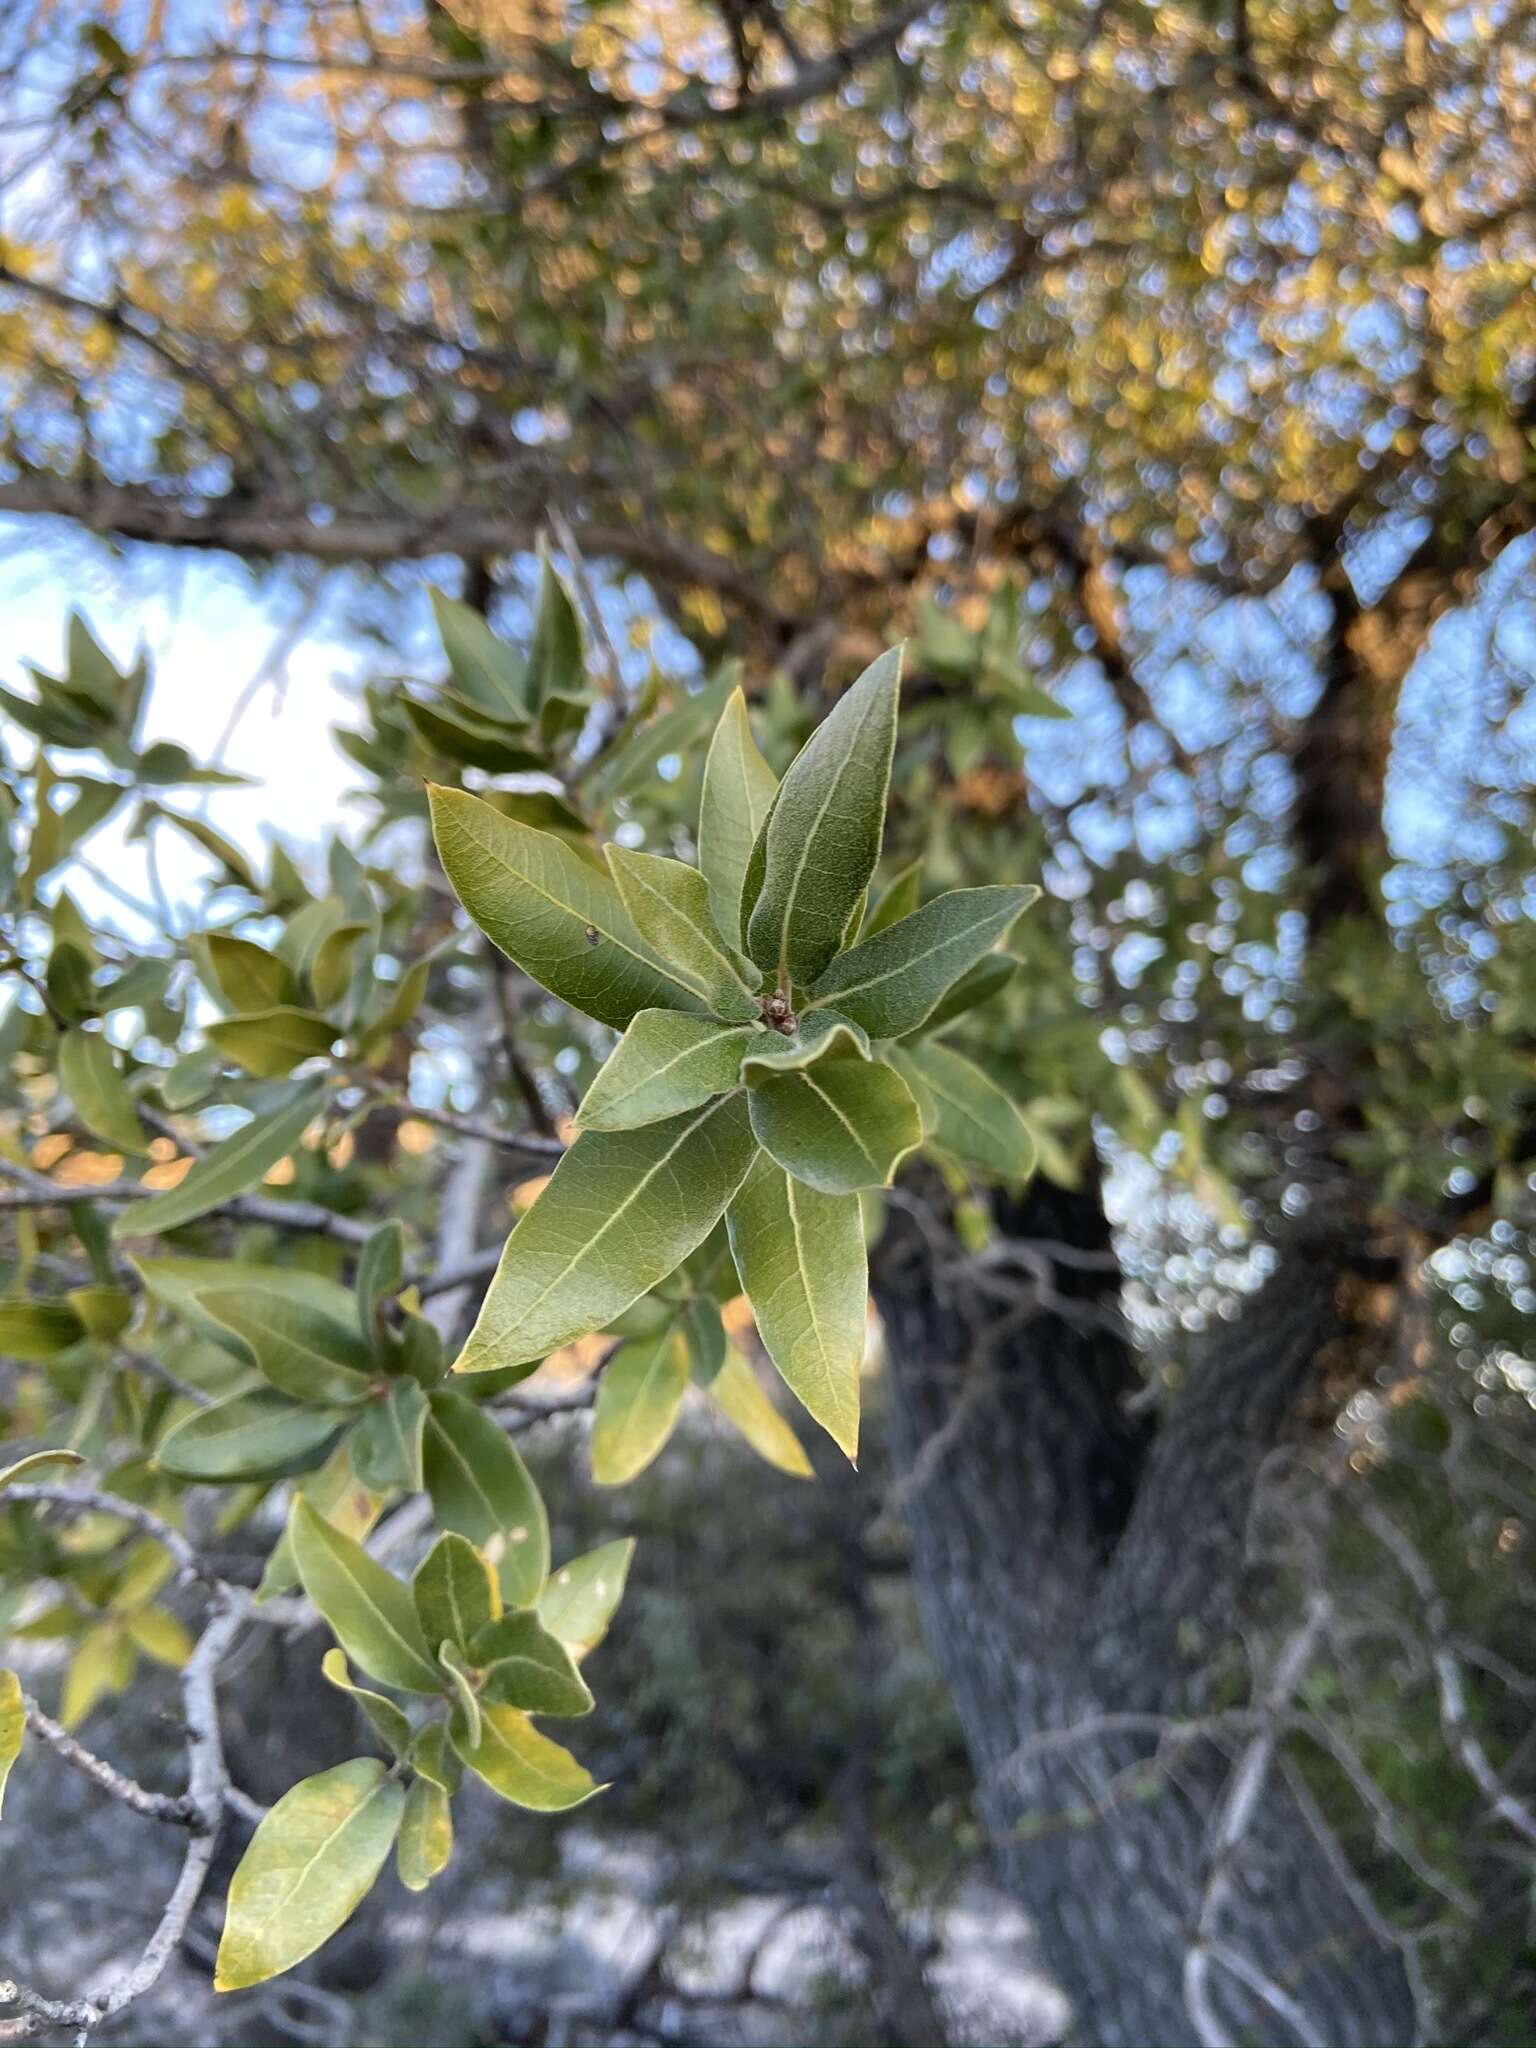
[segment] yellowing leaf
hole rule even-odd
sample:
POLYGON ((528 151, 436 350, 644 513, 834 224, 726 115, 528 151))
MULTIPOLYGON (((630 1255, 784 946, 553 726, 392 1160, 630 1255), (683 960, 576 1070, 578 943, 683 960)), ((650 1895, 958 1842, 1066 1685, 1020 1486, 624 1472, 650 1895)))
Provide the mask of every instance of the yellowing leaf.
POLYGON ((453 1844, 453 1824, 448 1794, 425 1775, 414 1779, 406 1794, 397 1848, 397 1867, 402 1884, 414 1891, 422 1891, 450 1860, 453 1844))
POLYGON ((10 1770, 20 1753, 25 1731, 25 1708, 19 1679, 12 1670, 0 1670, 0 1808, 2 1808, 5 1789, 10 1770))
POLYGON ((599 1485, 618 1485, 634 1477, 654 1459, 670 1436, 690 1380, 688 1353, 681 1329, 671 1324, 658 1335, 623 1343, 604 1371, 598 1387, 591 1440, 592 1472, 599 1485))
POLYGON ((737 1350, 729 1349, 724 1363, 708 1384, 708 1397, 759 1456, 776 1468, 794 1477, 813 1478, 813 1468, 798 1438, 770 1400, 747 1360, 737 1350))
POLYGON ((457 1716, 452 1731, 453 1744, 463 1762, 509 1803, 539 1811, 563 1811, 580 1804, 602 1789, 569 1752, 537 1731, 522 1711, 492 1702, 482 1706, 482 1725, 479 1742, 471 1745, 457 1716))
POLYGON ((375 1881, 400 1827, 406 1794, 378 1759, 358 1759, 304 1780, 283 1796, 262 1820, 231 1881, 225 1924, 216 1962, 215 1990, 226 1991, 249 1987, 286 1971, 315 1951, 345 1923, 375 1881))

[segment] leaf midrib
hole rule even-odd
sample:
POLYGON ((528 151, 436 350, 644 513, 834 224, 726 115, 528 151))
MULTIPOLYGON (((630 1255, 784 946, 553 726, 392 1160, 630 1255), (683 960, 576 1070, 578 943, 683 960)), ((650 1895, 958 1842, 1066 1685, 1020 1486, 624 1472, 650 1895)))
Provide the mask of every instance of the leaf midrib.
POLYGON ((364 1815, 379 1796, 386 1793, 392 1781, 386 1774, 379 1778, 360 1801, 338 1824, 319 1846, 305 1864, 285 1895, 275 1903, 270 1912, 254 1925, 260 1930, 256 1946, 264 1947, 267 1935, 278 1915, 287 1910, 307 1882, 320 1859, 329 1853, 349 1828, 364 1815))
MULTIPOLYGON (((737 1090, 728 1095, 714 1098, 704 1106, 663 1155, 651 1165, 595 1234, 587 1239, 561 1270, 525 1308, 510 1327, 525 1325, 555 1290, 563 1285, 589 1255, 596 1251, 608 1234, 650 1186, 656 1176, 666 1168, 679 1150, 707 1119, 715 1115, 736 1098, 737 1090)), ((509 1251, 517 1243, 515 1230, 507 1242, 509 1251)), ((507 1341, 504 1329, 501 1340, 507 1341)))
MULTIPOLYGON (((847 984, 817 996, 806 1007, 805 1015, 849 997, 863 995, 886 982, 913 972, 938 953, 961 944, 1002 914, 1000 910, 994 910, 976 918, 974 922, 939 939, 924 951, 864 980, 847 984)), ((948 989, 938 991, 931 1008, 936 1006, 948 989)), ((899 925, 885 929, 899 931, 899 925)))
MULTIPOLYGON (((750 1000, 751 994, 720 947, 712 922, 701 925, 686 906, 672 899, 648 879, 643 868, 633 867, 623 871, 645 895, 655 901, 667 915, 675 918, 695 937, 718 966, 721 976, 750 1000)), ((713 1001, 716 991, 709 986, 701 971, 692 991, 707 1001, 713 1001)), ((671 962, 672 970, 689 981, 694 971, 671 962)), ((623 889, 621 884, 619 891, 622 901, 623 889)), ((697 872, 684 867, 686 873, 697 872)))
MULTIPOLYGON (((378 1604, 363 1579, 350 1569, 347 1560, 331 1548, 326 1535, 321 1533, 321 1546, 327 1558, 345 1578, 349 1587, 356 1592, 363 1605, 410 1660, 419 1663, 430 1675, 432 1668, 429 1654, 425 1659, 398 1626, 378 1604)), ((320 1520, 318 1533, 329 1531, 329 1525, 320 1520)))
POLYGON ((872 693, 853 730, 841 761, 834 773, 812 827, 803 839, 797 864, 785 898, 779 936, 778 961, 778 978, 781 986, 787 987, 789 979, 787 952, 790 926, 810 852, 844 776, 853 763, 858 743, 879 699, 872 693))
POLYGON ((648 1088, 661 1081, 681 1063, 700 1054, 713 1050, 720 1039, 751 1032, 751 1025, 727 1025, 683 1048, 624 1089, 609 1098, 608 1109, 617 1109, 648 1088))

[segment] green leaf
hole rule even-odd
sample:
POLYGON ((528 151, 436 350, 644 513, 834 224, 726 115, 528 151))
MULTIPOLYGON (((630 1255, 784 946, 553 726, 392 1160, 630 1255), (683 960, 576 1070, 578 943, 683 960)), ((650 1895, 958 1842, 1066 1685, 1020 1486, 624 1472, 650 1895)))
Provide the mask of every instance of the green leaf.
POLYGON ((456 686, 469 699, 488 713, 515 723, 526 723, 531 714, 525 687, 525 666, 514 650, 493 633, 480 613, 434 589, 430 594, 436 624, 456 686))
POLYGON ((223 1061, 216 1048, 205 1043, 176 1061, 170 1068, 162 1070, 157 1084, 162 1102, 167 1110, 178 1111, 191 1107, 209 1094, 221 1072, 223 1061))
POLYGON ((13 1670, 0 1670, 0 1808, 3 1808, 4 1794, 10 1771, 20 1753, 26 1726, 24 1704, 20 1682, 13 1670))
POLYGON ((276 943, 276 951, 301 982, 306 980, 313 962, 328 936, 347 920, 346 906, 338 896, 332 895, 319 899, 306 901, 288 920, 276 943))
MULTIPOLYGON (((424 958, 413 963, 392 987, 392 993, 377 1014, 360 1028, 357 1035, 359 1051, 370 1056, 396 1032, 402 1030, 413 1020, 429 985, 432 961, 424 958)), ((380 991, 391 988, 390 984, 379 982, 377 987, 380 991)))
POLYGON ((403 694, 399 701, 412 726, 434 752, 462 765, 473 766, 491 773, 516 773, 544 768, 542 757, 498 726, 474 716, 444 697, 429 703, 403 694))
POLYGON ((735 1348, 729 1349, 724 1362, 708 1383, 708 1397, 757 1454, 774 1467, 796 1478, 813 1478, 813 1469, 798 1438, 774 1405, 746 1359, 735 1348))
POLYGON ((402 1709, 387 1697, 357 1684, 352 1680, 343 1650, 334 1646, 324 1654, 321 1666, 322 1674, 331 1685, 349 1695, 357 1704, 385 1748, 395 1757, 404 1757, 409 1752, 413 1737, 411 1723, 402 1709))
POLYGON ((873 875, 880 849, 895 733, 902 657, 899 647, 881 656, 839 701, 788 770, 764 833, 764 872, 761 892, 747 922, 749 953, 765 973, 781 985, 813 983, 836 954, 850 916, 873 875))
POLYGON ((202 942, 217 992, 232 1011, 250 1014, 295 1003, 300 993, 296 977, 282 959, 256 944, 228 934, 216 933, 207 935, 202 942))
POLYGON ((283 1796, 262 1820, 231 1881, 214 1982, 218 1992, 246 1988, 281 1974, 315 1951, 345 1923, 372 1886, 397 1836, 407 1795, 378 1759, 358 1759, 304 1780, 283 1796))
MULTIPOLYGON (((295 1488, 328 1520, 359 1540, 365 1538, 378 1518, 383 1502, 357 1481, 345 1437, 321 1464, 298 1479, 295 1488)), ((286 1528, 272 1547, 257 1590, 257 1598, 262 1601, 296 1589, 299 1583, 286 1528)))
POLYGON ((452 1531, 441 1535, 415 1572, 412 1591, 423 1632, 428 1642, 450 1641, 467 1652, 476 1636, 501 1615, 501 1598, 495 1577, 482 1554, 461 1534, 452 1531))
POLYGON ((782 1167, 810 1186, 830 1195, 888 1185, 900 1161, 922 1142, 923 1130, 917 1105, 902 1077, 887 1064, 850 1058, 827 1058, 801 1070, 765 1076, 749 1089, 752 1129, 760 1144, 782 1167))
POLYGON ((498 947, 550 992, 602 1022, 622 1029, 639 1009, 658 1006, 698 1013, 703 1007, 697 994, 669 972, 647 949, 613 886, 556 837, 512 821, 468 794, 433 786, 429 790, 435 839, 445 873, 469 914, 498 947))
POLYGON ((980 659, 981 638, 926 598, 919 598, 917 608, 919 625, 917 657, 920 663, 947 680, 964 681, 974 676, 980 659))
POLYGON ((38 1474, 54 1467, 78 1467, 86 1462, 79 1453, 68 1449, 59 1448, 39 1451, 26 1455, 0 1470, 0 1490, 13 1483, 34 1478, 38 1474))
POLYGON ((322 1016, 295 1007, 285 1006, 236 1015, 209 1024, 206 1035, 222 1056, 262 1079, 283 1079, 305 1060, 328 1054, 338 1034, 336 1028, 322 1016))
POLYGON ((461 1759, 501 1797, 518 1806, 538 1811, 561 1811, 577 1806, 602 1789, 570 1753, 535 1730, 525 1714, 516 1709, 493 1703, 483 1703, 481 1741, 476 1745, 467 1744, 464 1727, 456 1716, 450 1736, 461 1759))
POLYGON ((557 1347, 605 1326, 669 1274, 708 1234, 749 1167, 754 1148, 744 1099, 738 1093, 637 1131, 583 1132, 557 1165, 553 1177, 513 1231, 456 1370, 469 1372, 490 1370, 544 1357, 557 1347))
POLYGON ((724 1025, 713 1019, 688 1016, 674 1011, 651 1009, 638 1013, 590 1086, 575 1119, 582 1128, 603 1131, 636 1128, 685 1112, 736 1086, 743 1053, 764 1032, 751 1025, 724 1025))
POLYGON ((298 1301, 281 1297, 265 1289, 235 1291, 214 1289, 199 1292, 201 1310, 237 1338, 243 1353, 269 1383, 295 1402, 347 1405, 368 1398, 370 1355, 350 1326, 344 1325, 298 1301))
POLYGON ((60 1039, 57 1056, 59 1079, 85 1128, 123 1152, 142 1155, 148 1152, 147 1140, 111 1046, 102 1033, 77 1027, 67 1030, 60 1039))
POLYGON ((154 1456, 159 1469, 176 1477, 207 1480, 234 1480, 276 1477, 302 1470, 318 1461, 349 1417, 349 1410, 315 1404, 298 1406, 271 1388, 238 1394, 193 1412, 171 1429, 161 1441, 154 1456))
POLYGON ((261 895, 259 878, 241 849, 201 818, 184 815, 155 802, 144 807, 150 816, 161 820, 177 829, 216 861, 233 881, 253 895, 261 895))
POLYGON ((699 866, 706 879, 714 925, 731 947, 742 946, 742 897, 750 854, 766 820, 779 784, 753 739, 743 691, 738 687, 731 692, 715 730, 705 765, 698 834, 699 866))
POLYGON ((829 1003, 876 1038, 898 1038, 919 1028, 954 983, 989 952, 1027 906, 1039 897, 1039 889, 1022 886, 951 890, 836 958, 814 986, 815 1004, 829 1003))
POLYGON ((114 1220, 112 1235, 119 1238, 171 1231, 248 1191, 276 1164, 295 1150, 305 1129, 324 1105, 324 1086, 307 1086, 283 1107, 253 1118, 247 1125, 196 1161, 176 1188, 132 1205, 114 1220))
POLYGON ((451 1796, 457 1791, 462 1780, 463 1766, 449 1742, 447 1729, 441 1721, 432 1721, 419 1729, 412 1741, 409 1757, 410 1767, 451 1796))
POLYGON ((556 574, 546 556, 542 557, 533 637, 529 649, 526 690, 528 702, 541 710, 551 699, 562 698, 572 703, 587 694, 580 624, 576 609, 562 579, 556 574))
POLYGON ((670 755, 686 755, 698 735, 714 724, 734 686, 731 673, 704 689, 684 699, 677 707, 651 723, 643 723, 625 735, 600 765, 597 780, 606 801, 611 803, 644 787, 661 761, 670 755))
POLYGON ((462 1717, 467 1742, 472 1746, 479 1745, 482 1731, 480 1697, 471 1681, 470 1669, 463 1654, 452 1641, 444 1640, 439 1645, 438 1662, 446 1676, 457 1703, 457 1716, 462 1717))
POLYGON ((89 1285, 67 1290, 67 1300, 80 1319, 88 1335, 103 1343, 111 1343, 126 1330, 133 1320, 134 1302, 126 1288, 113 1285, 89 1285))
POLYGON ((155 1257, 131 1261, 149 1293, 200 1334, 245 1362, 249 1360, 245 1341, 204 1311, 200 1301, 204 1293, 225 1291, 259 1295, 295 1304, 333 1324, 349 1325, 352 1302, 347 1290, 322 1275, 291 1266, 267 1266, 243 1260, 155 1257))
POLYGON ((624 905, 641 935, 703 999, 713 1014, 730 1021, 756 1021, 760 1007, 725 951, 710 916, 708 887, 698 870, 666 857, 631 851, 611 842, 604 851, 624 905))
POLYGON ((859 1375, 865 1348, 868 1286, 867 1259, 859 1201, 856 1195, 827 1196, 807 1187, 761 1155, 727 1212, 731 1251, 763 1344, 785 1383, 851 1460, 858 1455, 859 1375))
POLYGON ((93 1014, 96 1008, 93 979, 93 962, 80 946, 67 940, 56 940, 50 954, 45 980, 46 993, 50 1007, 66 1021, 77 1022, 93 1014))
POLYGON ((423 1891, 447 1865, 453 1849, 453 1826, 449 1797, 442 1788, 423 1775, 413 1780, 406 1794, 397 1850, 397 1869, 401 1882, 411 1891, 423 1891))
POLYGON ((656 1336, 624 1342, 606 1366, 598 1386, 591 1437, 592 1473, 598 1485, 617 1485, 627 1482, 652 1462, 672 1433, 690 1377, 687 1349, 681 1329, 673 1323, 656 1336))
POLYGON ((720 1310, 716 1301, 701 1293, 689 1301, 678 1322, 687 1350, 691 1377, 698 1385, 707 1387, 725 1363, 727 1345, 720 1310))
MULTIPOLYGON (((435 1388, 443 1377, 444 1365, 442 1340, 436 1328, 423 1316, 409 1309, 403 1309, 398 1333, 391 1340, 391 1354, 386 1370, 407 1374, 428 1392, 435 1388)), ((512 1378, 504 1384, 515 1383, 512 1378)), ((526 1376, 520 1372, 515 1378, 526 1376)))
POLYGON ((374 926, 367 922, 352 920, 339 925, 328 933, 317 949, 309 969, 309 983, 316 1003, 322 1011, 330 1011, 349 991, 356 969, 359 946, 373 935, 374 926))
POLYGON ((537 1611, 546 1628, 578 1656, 588 1653, 602 1641, 623 1594, 635 1547, 633 1537, 611 1542, 565 1563, 550 1575, 538 1599, 537 1611))
POLYGON ((50 1359, 79 1342, 86 1334, 84 1326, 74 1308, 66 1303, 20 1300, 0 1301, 0 1356, 27 1362, 50 1359))
POLYGON ((460 1393, 443 1392, 431 1395, 424 1447, 425 1480, 438 1524, 478 1545, 497 1572, 502 1596, 513 1607, 533 1604, 549 1568, 549 1532, 545 1505, 514 1445, 496 1423, 460 1393))
POLYGON ((861 940, 867 940, 886 928, 911 914, 918 908, 923 862, 917 859, 900 870, 882 894, 864 921, 860 934, 861 940))
POLYGON ((423 1487, 423 1445, 427 1406, 427 1395, 413 1377, 393 1378, 384 1396, 368 1402, 354 1423, 349 1437, 354 1465, 362 1483, 378 1493, 415 1492, 423 1487))
POLYGON ((566 1646, 548 1629, 534 1612, 507 1614, 483 1629, 471 1646, 472 1661, 483 1671, 482 1700, 558 1717, 576 1717, 591 1711, 594 1701, 566 1646))
POLYGON ((790 1034, 768 1031, 753 1040, 742 1059, 741 1078, 752 1084, 772 1073, 799 1070, 827 1056, 848 1055, 868 1060, 871 1056, 868 1037, 860 1027, 830 1008, 820 1008, 807 1011, 796 1019, 796 1029, 790 1034))
POLYGON ((357 1315, 362 1336, 371 1350, 378 1338, 377 1316, 380 1305, 398 1295, 404 1285, 405 1269, 403 1228, 398 1220, 392 1218, 375 1229, 364 1244, 358 1259, 356 1278, 357 1315))
POLYGON ((349 1658, 386 1684, 405 1690, 431 1694, 441 1690, 441 1678, 420 1626, 410 1590, 299 1497, 293 1502, 288 1529, 296 1567, 305 1592, 322 1614, 349 1658))
POLYGON ((1017 957, 1005 952, 993 952, 987 954, 955 982, 929 1015, 916 1035, 933 1036, 951 1022, 991 999, 1011 981, 1022 963, 1017 957))
POLYGON ((1016 1105, 982 1070, 945 1046, 925 1042, 892 1052, 893 1064, 914 1076, 914 1085, 925 1089, 934 1106, 933 1142, 960 1161, 1010 1180, 1025 1180, 1034 1172, 1036 1157, 1035 1143, 1016 1105))

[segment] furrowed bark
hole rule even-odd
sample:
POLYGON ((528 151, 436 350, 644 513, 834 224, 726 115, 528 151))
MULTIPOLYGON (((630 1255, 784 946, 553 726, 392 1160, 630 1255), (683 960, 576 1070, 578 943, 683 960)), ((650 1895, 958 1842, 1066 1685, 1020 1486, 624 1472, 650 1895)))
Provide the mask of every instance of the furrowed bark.
MULTIPOLYGON (((982 1812, 1000 1876, 1033 1916, 1047 1961, 1074 2003, 1076 2036, 1112 2048, 1151 2042, 1361 2045, 1413 2041, 1418 2023, 1407 1971, 1311 1803, 1291 1789, 1280 1752, 1281 1723, 1317 1649, 1324 1613, 1310 1604, 1242 1692, 1251 1512, 1274 1454, 1329 1425, 1341 1401, 1389 1361, 1421 1242, 1396 1229, 1346 1173, 1331 1142, 1356 1124, 1351 1075, 1317 1073, 1301 1091, 1323 1126, 1313 1152, 1323 1188, 1307 1240, 1284 1243, 1276 1274, 1233 1324, 1219 1326, 1154 1430, 1135 1424, 1140 1373, 1112 1317, 1119 1285, 1097 1189, 1071 1194, 1038 1179, 1020 1202, 993 1205, 1022 1273, 1048 1263, 1032 1309, 988 1299, 938 1217, 899 1217, 879 1249, 874 1282, 889 1341, 895 1456, 926 1632, 953 1692, 978 1775, 982 1812)), ((1386 855, 1381 810, 1399 689, 1434 620, 1459 593, 1429 561, 1427 542, 1380 599, 1363 607, 1336 556, 1323 573, 1335 608, 1317 704, 1297 741, 1294 836, 1313 944, 1374 913, 1386 855)))

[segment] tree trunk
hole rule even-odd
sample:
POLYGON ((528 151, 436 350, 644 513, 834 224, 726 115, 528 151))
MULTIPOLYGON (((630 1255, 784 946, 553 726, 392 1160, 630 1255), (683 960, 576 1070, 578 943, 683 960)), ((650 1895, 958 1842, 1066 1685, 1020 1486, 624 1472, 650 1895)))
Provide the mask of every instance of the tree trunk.
POLYGON ((966 1268, 948 1239, 963 1295, 944 1268, 946 1235, 903 1219, 882 1243, 875 1282, 891 1355, 894 1450, 926 1629, 955 1699, 977 1773, 982 1813, 1001 1879, 1033 1917, 1048 1963, 1073 2002, 1076 2036, 1093 2043, 1396 2044, 1414 2038, 1414 2008, 1398 1953, 1376 1935, 1326 1832, 1286 1779, 1264 1711, 1301 1678, 1309 1647, 1304 1620, 1247 1715, 1169 1747, 1166 1724, 1210 1713, 1213 1679, 1235 1670, 1245 1528, 1261 1464, 1295 1430, 1298 1408, 1335 1345, 1352 1339, 1339 1313, 1336 1272, 1313 1251, 1289 1257, 1240 1321, 1219 1333, 1156 1433, 1130 1419, 1127 1402, 1140 1380, 1113 1315, 1119 1282, 1097 1188, 1070 1194, 1042 1180, 998 1218, 1019 1259, 1012 1305, 979 1292, 998 1267, 966 1268))

